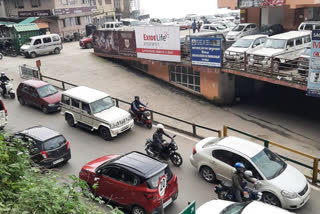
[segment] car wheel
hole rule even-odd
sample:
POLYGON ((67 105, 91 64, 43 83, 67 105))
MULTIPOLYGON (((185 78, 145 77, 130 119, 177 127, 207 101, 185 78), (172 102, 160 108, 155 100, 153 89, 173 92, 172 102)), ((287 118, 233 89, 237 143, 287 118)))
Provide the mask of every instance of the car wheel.
POLYGON ((142 208, 138 206, 134 206, 131 211, 132 214, 146 214, 145 210, 142 208))
POLYGON ((171 155, 170 154, 170 159, 173 164, 178 167, 182 165, 183 161, 183 160, 180 154, 175 152, 171 155))
POLYGON ((146 127, 149 129, 152 129, 152 123, 146 123, 146 127))
POLYGON ((33 58, 35 58, 37 56, 35 52, 31 52, 33 53, 30 53, 30 57, 33 58))
POLYGON ((42 106, 41 108, 42 112, 47 114, 48 112, 48 108, 46 106, 42 106))
POLYGON ((210 168, 206 166, 205 166, 201 168, 200 173, 201 175, 207 182, 212 183, 216 180, 216 176, 213 170, 210 168))
POLYGON ((25 105, 25 102, 23 98, 19 97, 18 96, 18 100, 21 105, 25 105))
POLYGON ((266 192, 264 192, 262 196, 262 202, 264 202, 264 203, 279 207, 281 207, 280 201, 279 200, 274 194, 266 192))
POLYGON ((68 114, 67 114, 65 118, 67 122, 70 127, 74 127, 75 125, 74 119, 72 115, 68 114))
POLYGON ((60 49, 59 48, 55 48, 54 51, 55 54, 60 54, 60 49))
POLYGON ((110 132, 108 128, 104 127, 100 127, 99 132, 100 136, 105 140, 109 140, 108 141, 112 140, 112 137, 110 132))
POLYGON ((91 49, 93 45, 92 44, 91 42, 90 42, 86 44, 86 48, 89 49, 91 49))
POLYGON ((11 92, 10 95, 10 97, 11 99, 15 99, 15 93, 11 92))

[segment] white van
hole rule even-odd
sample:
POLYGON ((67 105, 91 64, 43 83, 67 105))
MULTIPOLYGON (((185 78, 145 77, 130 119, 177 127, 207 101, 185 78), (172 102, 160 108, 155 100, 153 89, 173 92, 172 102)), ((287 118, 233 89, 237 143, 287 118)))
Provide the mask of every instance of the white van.
POLYGON ((23 54, 27 57, 35 58, 38 55, 42 55, 52 53, 59 54, 60 52, 63 48, 60 36, 57 34, 47 34, 49 35, 34 36, 29 38, 29 41, 21 47, 20 51, 23 54))
POLYGON ((278 71, 280 63, 286 63, 298 59, 301 54, 305 48, 310 47, 311 43, 311 35, 309 31, 292 31, 284 33, 275 35, 268 38, 261 49, 251 52, 250 56, 248 56, 248 64, 252 66, 263 67, 267 68, 271 66, 271 57, 274 57, 273 68, 274 71, 278 71))
POLYGON ((319 30, 320 28, 320 21, 305 21, 307 22, 303 22, 299 25, 298 30, 299 31, 306 31, 319 30))
POLYGON ((119 30, 123 29, 124 26, 122 22, 105 22, 103 25, 102 23, 101 30, 119 30))

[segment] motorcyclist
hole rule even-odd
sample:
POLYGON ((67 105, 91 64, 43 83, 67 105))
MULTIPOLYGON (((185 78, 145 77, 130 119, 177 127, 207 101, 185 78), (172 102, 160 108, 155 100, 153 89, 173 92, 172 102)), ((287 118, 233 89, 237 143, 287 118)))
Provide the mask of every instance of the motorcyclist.
POLYGON ((245 171, 245 167, 243 163, 238 162, 233 166, 236 168, 236 172, 232 175, 232 188, 234 197, 237 202, 242 202, 242 196, 240 195, 247 195, 248 193, 243 187, 244 179, 247 180, 247 181, 255 184, 256 182, 255 180, 249 177, 244 173, 245 171))
POLYGON ((1 72, 0 80, 1 84, 2 92, 3 97, 6 93, 6 81, 7 81, 11 80, 5 75, 5 72, 1 72))
POLYGON ((131 109, 137 116, 140 121, 141 117, 141 116, 143 112, 140 111, 140 108, 141 106, 146 107, 146 105, 140 102, 140 98, 139 96, 135 96, 134 99, 134 100, 131 104, 131 109))
POLYGON ((160 154, 162 150, 165 145, 165 140, 163 139, 163 135, 167 136, 168 138, 173 139, 173 138, 164 131, 164 126, 161 124, 156 125, 157 129, 155 133, 153 135, 153 143, 152 145, 155 150, 156 153, 160 154))

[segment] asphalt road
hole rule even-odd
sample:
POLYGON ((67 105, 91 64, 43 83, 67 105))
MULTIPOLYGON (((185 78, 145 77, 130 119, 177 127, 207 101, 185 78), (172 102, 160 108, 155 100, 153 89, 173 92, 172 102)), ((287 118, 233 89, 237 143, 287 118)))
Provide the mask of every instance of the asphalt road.
MULTIPOLYGON (((69 141, 71 146, 72 158, 68 163, 60 167, 61 173, 65 176, 73 174, 77 175, 82 166, 88 162, 98 157, 109 154, 121 154, 135 150, 144 152, 144 147, 145 139, 152 136, 153 130, 149 130, 145 128, 136 126, 130 131, 119 136, 110 142, 102 140, 99 136, 79 128, 75 128, 69 127, 60 113, 51 114, 47 115, 36 109, 28 106, 21 106, 17 100, 4 100, 6 106, 8 110, 9 118, 9 123, 5 130, 11 132, 20 130, 37 125, 43 125, 58 131, 64 135, 69 141)), ((179 189, 179 196, 177 200, 165 210, 165 214, 176 214, 183 210, 189 201, 196 200, 197 207, 210 200, 215 199, 215 195, 211 184, 205 182, 191 165, 189 161, 189 157, 196 140, 183 136, 179 134, 176 139, 179 146, 179 152, 183 155, 184 162, 181 168, 174 167, 170 162, 171 168, 178 177, 179 189)), ((314 214, 319 213, 320 207, 318 200, 320 196, 320 192, 313 189, 311 195, 310 201, 301 209, 295 212, 299 213, 314 214)))

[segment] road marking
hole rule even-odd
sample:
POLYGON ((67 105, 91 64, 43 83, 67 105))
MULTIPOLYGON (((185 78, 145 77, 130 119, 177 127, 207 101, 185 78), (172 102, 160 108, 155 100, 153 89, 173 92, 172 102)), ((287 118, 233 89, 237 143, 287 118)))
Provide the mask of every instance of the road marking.
MULTIPOLYGON (((170 130, 166 128, 165 130, 168 132, 184 138, 194 142, 198 142, 200 141, 193 138, 188 136, 175 131, 170 130)), ((152 126, 156 128, 156 125, 154 125, 152 126)))

